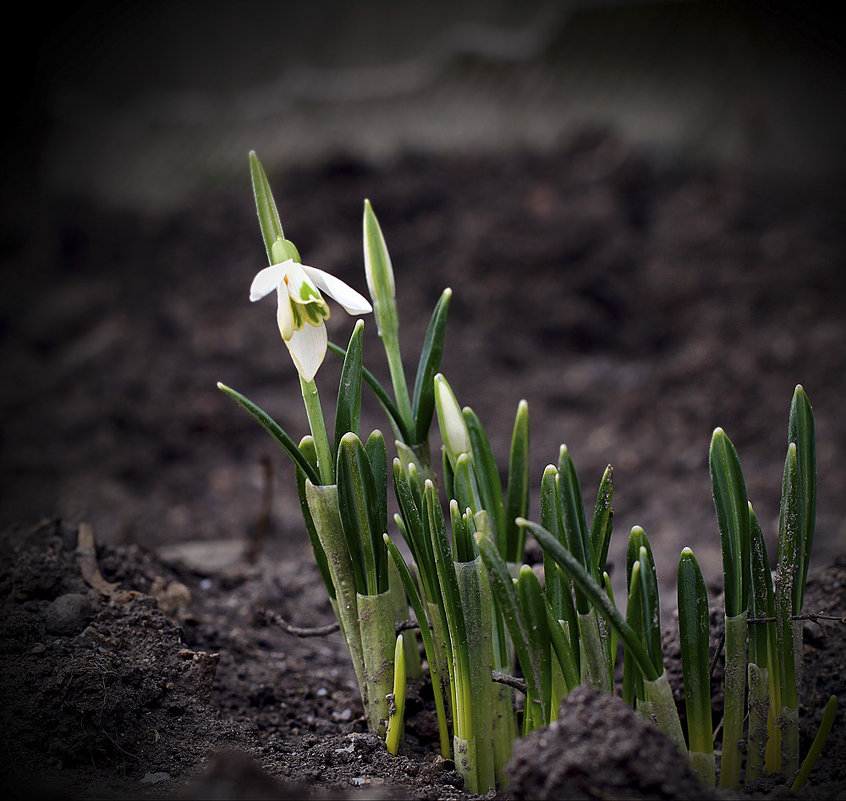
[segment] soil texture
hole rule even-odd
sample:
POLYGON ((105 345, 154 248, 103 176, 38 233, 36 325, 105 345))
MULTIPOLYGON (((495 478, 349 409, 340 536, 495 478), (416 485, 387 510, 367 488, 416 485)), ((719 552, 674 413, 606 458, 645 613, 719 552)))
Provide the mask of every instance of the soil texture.
MULTIPOLYGON (((439 757, 426 683, 411 687, 405 744, 397 758, 365 731, 351 667, 340 634, 301 639, 274 624, 274 614, 302 628, 330 624, 333 617, 300 520, 291 465, 262 430, 214 386, 221 380, 262 405, 296 440, 307 431, 295 371, 276 331, 272 301, 249 305, 246 289, 265 259, 250 195, 246 157, 244 191, 238 195, 208 193, 175 215, 108 209, 73 198, 44 203, 29 228, 4 231, 0 410, 2 422, 2 686, 4 783, 26 798, 346 798, 467 799, 452 763, 439 757)), ((505 159, 408 155, 379 167, 353 158, 270 176, 287 234, 309 262, 364 290, 360 240, 362 200, 371 199, 392 253, 410 381, 429 315, 444 287, 453 289, 443 370, 460 400, 478 413, 503 464, 519 399, 529 401, 533 486, 566 442, 589 500, 607 463, 615 468, 615 531, 610 560, 620 566, 629 527, 643 524, 656 554, 671 675, 681 693, 673 644, 674 578, 680 548, 693 546, 717 604, 721 555, 706 463, 713 427, 723 426, 740 452, 749 492, 774 554, 789 402, 796 383, 804 385, 816 412, 819 483, 817 532, 806 611, 846 615, 846 499, 839 456, 846 450, 846 278, 842 194, 830 185, 770 182, 759 175, 665 159, 592 129, 546 153, 516 153, 505 159)), ((693 797, 686 771, 665 755, 663 738, 614 701, 579 692, 564 702, 562 724, 517 746, 511 784, 497 797, 693 797)), ((845 702, 843 623, 808 623, 801 717, 804 754, 830 694, 845 702)), ((842 709, 822 759, 800 798, 844 797, 846 743, 842 709)), ((366 319, 365 363, 380 380, 388 377, 373 324, 366 319)), ((330 354, 317 378, 330 416, 340 366, 330 354)), ((390 430, 372 396, 366 396, 361 428, 390 430)), ((351 322, 335 307, 329 335, 343 345, 351 322)), ((754 793, 791 797, 776 781, 754 793)))

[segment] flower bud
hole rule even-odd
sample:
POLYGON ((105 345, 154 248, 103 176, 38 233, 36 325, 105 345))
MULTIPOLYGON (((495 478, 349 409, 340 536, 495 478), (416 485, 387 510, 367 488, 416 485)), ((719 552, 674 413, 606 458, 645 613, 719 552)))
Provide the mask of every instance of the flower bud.
POLYGON ((441 434, 449 459, 453 462, 462 454, 471 452, 469 432, 459 405, 449 385, 442 374, 437 374, 434 379, 435 385, 435 401, 441 434))

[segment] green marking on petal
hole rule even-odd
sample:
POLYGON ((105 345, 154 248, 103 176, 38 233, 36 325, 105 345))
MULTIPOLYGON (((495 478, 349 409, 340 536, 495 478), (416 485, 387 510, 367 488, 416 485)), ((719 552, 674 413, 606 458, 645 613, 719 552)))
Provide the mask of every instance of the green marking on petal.
POLYGON ((319 302, 323 301, 322 297, 318 289, 312 284, 306 281, 302 281, 299 285, 298 290, 299 297, 297 299, 298 302, 306 303, 319 302))
POLYGON ((319 290, 307 275, 300 265, 295 263, 290 266, 284 279, 294 312, 295 327, 298 331, 307 323, 314 326, 320 326, 330 315, 329 307, 319 290))
POLYGON ((292 301, 290 305, 293 318, 294 330, 301 330, 305 323, 303 314, 304 306, 292 301))
POLYGON ((291 297, 291 307, 294 323, 294 330, 301 330, 305 324, 309 324, 313 326, 320 326, 324 321, 330 317, 330 309, 328 305, 322 297, 313 300, 307 303, 301 303, 295 298, 291 297))
POLYGON ((321 298, 315 301, 300 305, 296 304, 301 310, 305 321, 315 326, 321 325, 324 321, 330 317, 330 310, 327 303, 321 298))

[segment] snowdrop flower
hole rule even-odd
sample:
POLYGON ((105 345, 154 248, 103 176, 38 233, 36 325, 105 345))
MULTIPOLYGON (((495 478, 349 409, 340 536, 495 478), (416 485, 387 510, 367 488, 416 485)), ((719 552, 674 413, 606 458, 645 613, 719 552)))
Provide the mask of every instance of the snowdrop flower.
POLYGON ((278 298, 277 320, 282 338, 288 348, 299 374, 307 382, 312 381, 325 356, 327 345, 327 336, 325 321, 330 315, 330 309, 321 292, 339 302, 348 314, 357 315, 372 312, 372 307, 365 298, 342 281, 326 272, 289 259, 262 269, 254 278, 250 291, 250 300, 254 302, 276 290, 278 298))

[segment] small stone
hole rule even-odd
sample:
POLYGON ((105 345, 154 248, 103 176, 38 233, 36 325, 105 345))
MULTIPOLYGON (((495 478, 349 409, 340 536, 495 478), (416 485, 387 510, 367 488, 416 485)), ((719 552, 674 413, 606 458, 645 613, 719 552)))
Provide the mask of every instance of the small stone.
POLYGON ((44 614, 45 627, 49 633, 69 636, 79 633, 94 616, 94 606, 89 596, 82 593, 67 593, 56 598, 47 607, 44 614))
POLYGON ((185 610, 191 605, 192 599, 190 591, 186 585, 178 581, 169 581, 157 576, 152 582, 150 593, 156 600, 160 609, 166 614, 170 615, 181 610, 185 610))

